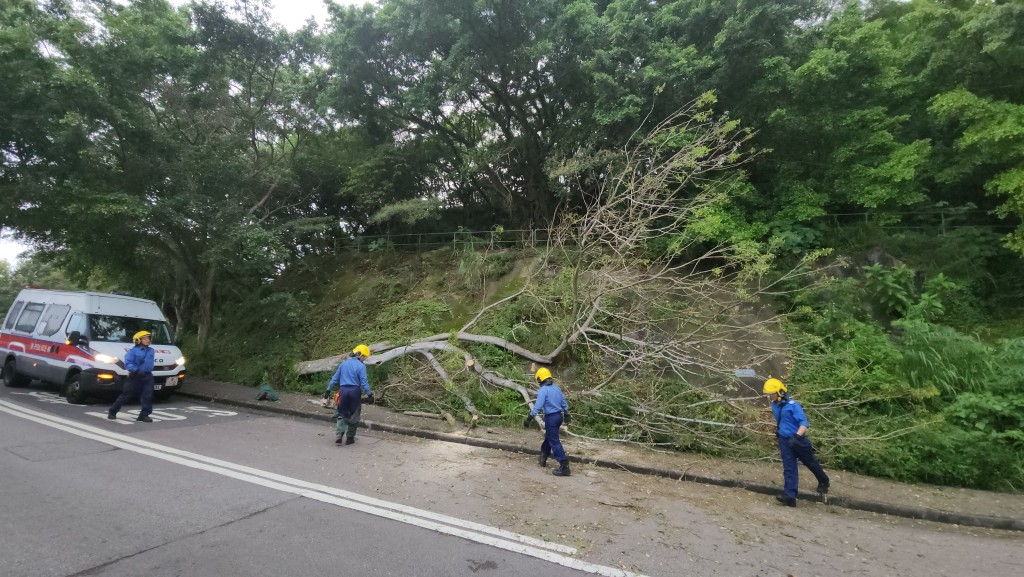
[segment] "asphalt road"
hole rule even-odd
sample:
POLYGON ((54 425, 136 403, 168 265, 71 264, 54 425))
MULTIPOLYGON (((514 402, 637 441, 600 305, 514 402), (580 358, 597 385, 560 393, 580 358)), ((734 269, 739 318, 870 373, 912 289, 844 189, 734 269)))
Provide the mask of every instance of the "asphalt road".
POLYGON ((623 574, 617 569, 591 564, 574 557, 574 548, 344 490, 346 474, 354 474, 359 464, 344 462, 361 448, 365 459, 376 439, 363 436, 353 447, 334 447, 320 424, 276 419, 179 400, 158 404, 153 423, 136 423, 130 407, 117 422, 105 419, 105 405, 73 406, 40 389, 8 389, 0 391, 0 556, 3 576, 207 576, 391 575, 400 576, 477 575, 489 576, 623 574), (274 445, 255 439, 270 426, 281 446, 308 447, 310 463, 316 463, 329 450, 332 474, 325 475, 314 466, 283 473, 258 468, 261 453, 270 469, 278 462, 274 445), (232 447, 215 458, 194 449, 205 446, 232 447), (232 462, 230 453, 244 458, 249 464, 232 462))
POLYGON ((485 577, 504 575, 624 575, 628 572, 662 577, 809 576, 890 577, 1001 577, 1024 574, 1024 534, 916 521, 811 503, 795 508, 777 507, 772 499, 746 491, 694 484, 574 464, 572 478, 554 477, 531 456, 361 429, 354 446, 336 446, 330 424, 178 398, 157 404, 153 423, 135 423, 136 406, 127 406, 116 421, 106 420, 106 400, 90 405, 68 405, 51 390, 39 385, 22 389, 0 388, 0 576, 92 575, 201 576, 443 575, 485 577))

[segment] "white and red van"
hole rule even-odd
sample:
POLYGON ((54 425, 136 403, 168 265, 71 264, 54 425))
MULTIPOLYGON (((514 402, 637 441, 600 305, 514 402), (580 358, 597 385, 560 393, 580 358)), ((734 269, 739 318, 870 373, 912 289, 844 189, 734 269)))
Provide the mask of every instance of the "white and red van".
POLYGON ((112 293, 79 292, 29 288, 21 290, 0 327, 0 359, 4 384, 9 387, 28 386, 33 379, 60 385, 62 394, 72 403, 81 403, 90 394, 114 395, 119 392, 128 373, 123 365, 126 352, 133 347, 132 336, 141 329, 151 332, 155 363, 154 372, 156 396, 166 397, 181 387, 185 376, 185 359, 178 347, 174 346, 168 322, 154 301, 112 293))

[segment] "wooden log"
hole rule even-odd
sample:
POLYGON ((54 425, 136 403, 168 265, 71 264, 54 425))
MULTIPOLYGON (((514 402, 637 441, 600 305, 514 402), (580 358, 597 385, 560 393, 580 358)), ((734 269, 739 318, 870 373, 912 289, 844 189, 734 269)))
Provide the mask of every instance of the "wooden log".
POLYGON ((444 420, 444 416, 443 418, 442 415, 424 412, 416 411, 404 411, 403 414, 411 416, 434 419, 439 420, 444 420))

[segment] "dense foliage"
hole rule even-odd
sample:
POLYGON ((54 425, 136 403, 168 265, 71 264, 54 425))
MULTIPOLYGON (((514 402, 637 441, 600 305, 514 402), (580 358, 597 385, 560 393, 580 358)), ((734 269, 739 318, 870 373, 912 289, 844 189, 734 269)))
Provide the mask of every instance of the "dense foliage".
MULTIPOLYGON (((0 225, 34 246, 37 255, 16 271, 0 267, 0 306, 23 284, 126 289, 158 300, 197 354, 196 368, 245 382, 289 378, 291 362, 327 353, 355 334, 373 340, 399 325, 411 333, 449 329, 469 305, 416 296, 414 287, 332 282, 366 262, 332 256, 352 245, 390 253, 389 235, 481 230, 536 229, 588 205, 603 187, 606 160, 652 127, 709 92, 715 94, 714 115, 751 130, 751 162, 733 174, 736 196, 705 219, 708 237, 723 243, 760 242, 785 262, 826 247, 849 260, 839 279, 813 291, 780 295, 775 307, 796 313, 787 327, 793 348, 793 384, 812 410, 825 452, 849 468, 901 478, 1001 488, 1024 485, 1024 347, 1020 328, 1024 240, 1024 4, 1017 0, 449 0, 386 0, 358 7, 332 7, 328 24, 289 32, 271 24, 262 2, 170 4, 165 0, 9 0, 0 7, 0 225), (329 294, 369 291, 384 311, 362 330, 336 325, 339 315, 361 312, 329 294), (268 359, 246 359, 249 339, 266 339, 268 359)), ((503 266, 457 246, 446 266, 464 280, 435 289, 477 295, 503 266)), ((521 308, 489 322, 522 338, 545 340, 532 312, 521 308)))

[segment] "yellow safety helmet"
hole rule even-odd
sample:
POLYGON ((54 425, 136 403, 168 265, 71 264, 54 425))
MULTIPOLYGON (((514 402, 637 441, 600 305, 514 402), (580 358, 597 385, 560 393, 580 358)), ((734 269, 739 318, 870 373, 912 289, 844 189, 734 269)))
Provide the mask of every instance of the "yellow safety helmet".
POLYGON ((143 330, 136 332, 133 336, 133 344, 140 344, 142 338, 147 336, 152 337, 151 332, 143 330))
POLYGON ((368 346, 364 344, 360 344, 354 348, 352 352, 356 354, 362 355, 364 357, 368 357, 372 355, 368 346))
POLYGON ((770 378, 766 380, 763 386, 763 393, 766 394, 785 392, 787 392, 787 387, 779 380, 774 378, 770 378))
POLYGON ((538 382, 542 382, 548 379, 552 378, 552 373, 546 368, 542 367, 535 372, 535 376, 538 382))

